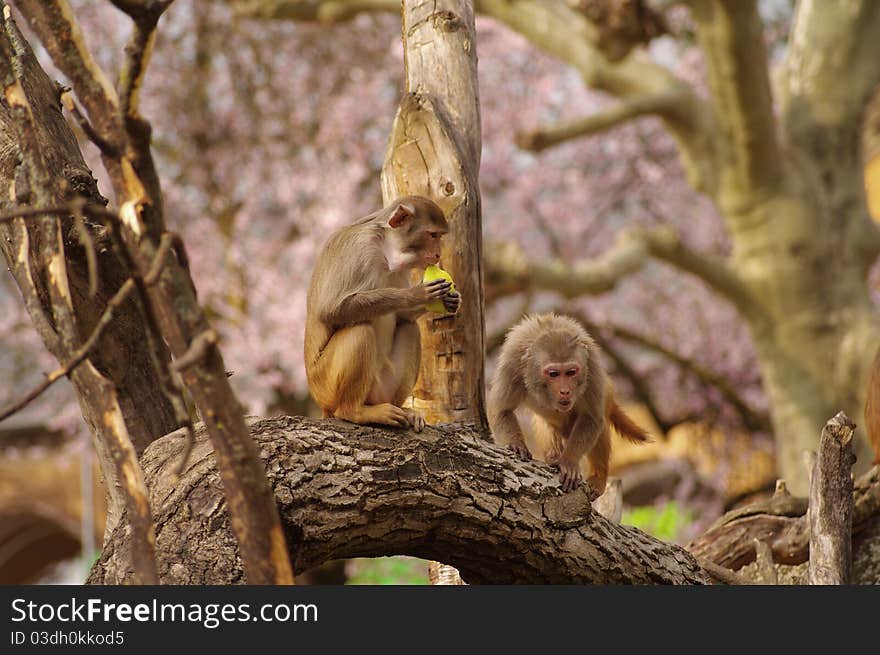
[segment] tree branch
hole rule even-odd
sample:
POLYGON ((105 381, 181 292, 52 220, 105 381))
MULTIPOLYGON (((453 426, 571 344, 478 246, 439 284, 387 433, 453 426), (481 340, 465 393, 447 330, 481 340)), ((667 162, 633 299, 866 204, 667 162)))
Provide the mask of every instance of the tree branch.
POLYGON ((485 249, 487 296, 493 299, 528 289, 554 290, 569 298, 587 294, 594 295, 612 290, 620 280, 640 270, 650 255, 682 271, 693 274, 729 300, 743 316, 755 323, 761 323, 765 317, 758 300, 742 282, 737 274, 722 260, 696 252, 685 246, 672 228, 662 226, 649 229, 636 228, 622 232, 615 245, 598 258, 578 261, 569 264, 557 259, 546 262, 530 261, 520 247, 511 241, 485 249))
MULTIPOLYGON (((806 515, 808 504, 807 499, 791 496, 782 485, 771 500, 758 502, 729 512, 720 518, 707 532, 688 544, 687 549, 699 558, 705 558, 727 568, 736 570, 756 559, 754 536, 771 547, 774 562, 785 564, 800 564, 806 562, 809 556, 809 534, 806 515)), ((852 533, 857 534, 866 527, 880 510, 880 465, 876 465, 855 481, 853 493, 852 533)))
MULTIPOLYGON (((442 561, 458 568, 468 583, 593 583, 678 584, 709 583, 709 577, 683 548, 655 540, 635 528, 617 525, 592 511, 585 487, 562 495, 556 474, 545 464, 517 461, 505 449, 487 442, 485 434, 465 424, 446 424, 417 434, 293 416, 250 421, 252 435, 260 446, 298 573, 331 559, 405 554, 442 561)), ((170 474, 185 443, 180 433, 172 433, 154 443, 141 459, 151 490, 151 501, 156 521, 160 579, 166 583, 200 584, 241 582, 243 573, 230 535, 227 509, 218 482, 210 443, 200 428, 190 467, 178 481, 170 474)), ((109 540, 88 582, 111 585, 127 567, 124 530, 119 528, 109 540)))
POLYGON ((768 415, 754 411, 736 391, 731 382, 724 377, 702 366, 692 359, 677 353, 656 341, 620 326, 606 326, 611 330, 615 337, 636 343, 647 349, 660 354, 691 373, 703 383, 716 388, 721 394, 734 408, 740 416, 745 426, 751 430, 772 433, 772 423, 768 415))
POLYGON ((782 173, 782 159, 778 142, 762 23, 754 0, 696 0, 692 5, 692 13, 698 25, 698 36, 707 61, 708 79, 724 149, 733 163, 723 176, 726 189, 747 190, 753 195, 762 191, 776 192, 782 173))
POLYGON ((609 110, 582 118, 564 122, 529 131, 520 131, 516 137, 516 143, 521 149, 537 152, 569 140, 598 133, 610 129, 634 118, 646 115, 667 113, 675 104, 687 101, 688 97, 677 91, 654 94, 634 97, 623 101, 609 110))

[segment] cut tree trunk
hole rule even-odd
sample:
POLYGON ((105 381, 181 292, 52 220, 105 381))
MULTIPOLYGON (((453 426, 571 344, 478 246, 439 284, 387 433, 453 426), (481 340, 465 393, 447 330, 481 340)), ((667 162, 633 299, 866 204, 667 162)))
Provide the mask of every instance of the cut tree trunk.
MULTIPOLYGON (((562 495, 555 472, 543 464, 517 461, 504 450, 487 442, 485 432, 463 423, 428 428, 420 434, 296 417, 250 420, 251 431, 264 459, 297 573, 334 559, 405 554, 454 564, 468 583, 573 583, 702 584, 711 581, 691 555, 682 548, 659 541, 632 527, 616 525, 591 510, 585 487, 562 495)), ((174 474, 186 440, 180 430, 156 441, 142 457, 157 529, 157 564, 163 584, 224 584, 245 582, 209 440, 200 428, 189 466, 179 480, 174 474)), ((92 584, 115 584, 129 568, 126 529, 116 529, 88 579, 92 584)))
POLYGON ((808 583, 831 585, 849 584, 852 576, 852 538, 853 486, 851 471, 854 458, 852 451, 852 442, 855 425, 842 411, 828 422, 822 432, 818 455, 812 472, 808 518, 810 537, 810 555, 808 573, 808 583))

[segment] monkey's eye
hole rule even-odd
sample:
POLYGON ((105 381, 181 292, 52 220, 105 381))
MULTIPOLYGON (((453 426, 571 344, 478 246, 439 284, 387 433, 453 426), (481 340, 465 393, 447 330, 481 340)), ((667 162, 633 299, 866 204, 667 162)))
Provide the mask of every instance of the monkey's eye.
POLYGON ((557 378, 560 374, 561 373, 557 370, 549 370, 548 372, 547 370, 547 375, 552 378, 557 378))
POLYGON ((442 233, 438 232, 429 232, 429 236, 433 239, 439 239, 442 237, 442 233))
POLYGON ((570 369, 566 371, 566 376, 569 377, 573 377, 577 375, 577 370, 575 369, 570 369))

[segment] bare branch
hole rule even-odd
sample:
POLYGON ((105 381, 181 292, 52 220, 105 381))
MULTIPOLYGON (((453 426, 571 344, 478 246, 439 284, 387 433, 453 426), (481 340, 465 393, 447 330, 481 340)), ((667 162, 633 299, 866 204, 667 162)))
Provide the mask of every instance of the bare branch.
POLYGON ((697 561, 704 570, 715 580, 726 585, 749 585, 748 581, 734 571, 726 568, 715 563, 710 560, 700 557, 696 557, 697 561))
POLYGON ((185 354, 180 357, 175 359, 172 365, 173 370, 180 372, 192 366, 206 357, 209 349, 215 346, 219 340, 219 336, 212 328, 196 336, 192 341, 190 347, 185 354))
POLYGON ((111 157, 119 157, 121 154, 116 146, 106 140, 97 133, 88 120, 81 112, 75 102, 73 94, 69 89, 63 91, 60 98, 62 102, 84 134, 94 143, 105 156, 111 157))
POLYGON ((724 148, 733 164, 724 180, 733 188, 776 192, 782 172, 782 159, 777 136, 762 23, 754 0, 700 0, 692 4, 692 13, 698 25, 698 36, 707 61, 709 83, 715 108, 715 116, 720 128, 718 135, 725 141, 724 148))
POLYGON ((83 103, 97 134, 116 151, 121 151, 123 147, 118 143, 119 129, 119 119, 116 113, 106 109, 118 107, 118 97, 106 74, 93 58, 85 43, 80 29, 67 0, 16 0, 16 5, 46 48, 54 63, 69 79, 77 96, 83 103))
POLYGON ((624 100, 619 104, 606 111, 578 119, 540 128, 532 131, 520 131, 516 137, 516 143, 520 148, 537 152, 569 140, 602 132, 617 126, 636 117, 653 114, 665 114, 675 105, 687 101, 689 97, 676 90, 662 93, 639 96, 624 100))
POLYGON ((400 0, 328 0, 316 2, 312 0, 231 0, 231 4, 236 14, 245 17, 266 19, 307 21, 328 24, 344 22, 352 19, 361 13, 378 11, 399 13, 401 6, 400 0))
POLYGON ((702 382, 717 389, 739 414, 747 428, 754 431, 772 432, 772 423, 768 415, 753 410, 737 392, 732 383, 723 376, 704 367, 692 359, 684 356, 661 344, 655 340, 620 326, 606 326, 616 337, 639 344, 645 348, 660 354, 691 373, 702 382))
POLYGON ((85 343, 76 351, 71 359, 64 365, 48 374, 44 380, 18 400, 11 403, 0 411, 0 421, 4 420, 22 409, 48 389, 57 380, 68 375, 88 357, 104 330, 112 321, 114 310, 126 300, 134 287, 133 281, 129 278, 120 288, 109 302, 97 325, 85 343))
POLYGON ((487 286, 492 287, 492 298, 529 289, 554 290, 569 298, 587 294, 595 295, 612 290, 620 280, 640 270, 650 255, 699 278, 734 304, 741 314, 752 322, 761 324, 765 319, 760 302, 723 260, 696 252, 685 246, 673 228, 663 226, 649 229, 635 228, 622 233, 615 246, 596 259, 582 260, 569 264, 556 259, 545 262, 531 262, 517 244, 510 241, 487 248, 484 254, 487 286))
POLYGON ((756 554, 757 567, 762 584, 769 585, 778 585, 778 576, 773 561, 772 552, 769 545, 765 542, 755 538, 754 543, 756 554))
MULTIPOLYGON (((68 375, 88 357, 98 342, 105 329, 109 326, 114 317, 114 312, 124 303, 135 288, 135 278, 128 278, 109 301, 97 324, 87 339, 73 354, 68 362, 46 376, 46 379, 18 400, 11 403, 0 411, 0 422, 22 409, 48 389, 57 380, 68 375)), ((158 272, 161 267, 168 250, 158 252, 154 264, 156 271, 151 277, 151 281, 144 280, 144 284, 153 284, 158 277, 158 272)))

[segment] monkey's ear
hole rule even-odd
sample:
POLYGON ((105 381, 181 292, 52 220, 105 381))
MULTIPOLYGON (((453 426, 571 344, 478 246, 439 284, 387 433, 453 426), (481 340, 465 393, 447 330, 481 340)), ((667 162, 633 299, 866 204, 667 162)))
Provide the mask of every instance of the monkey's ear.
POLYGON ((406 204, 399 204, 393 211, 388 220, 388 225, 393 228, 399 228, 403 223, 414 215, 414 209, 406 204))
POLYGON ((581 337, 575 337, 575 341, 588 353, 590 352, 593 346, 593 342, 589 339, 581 337))

